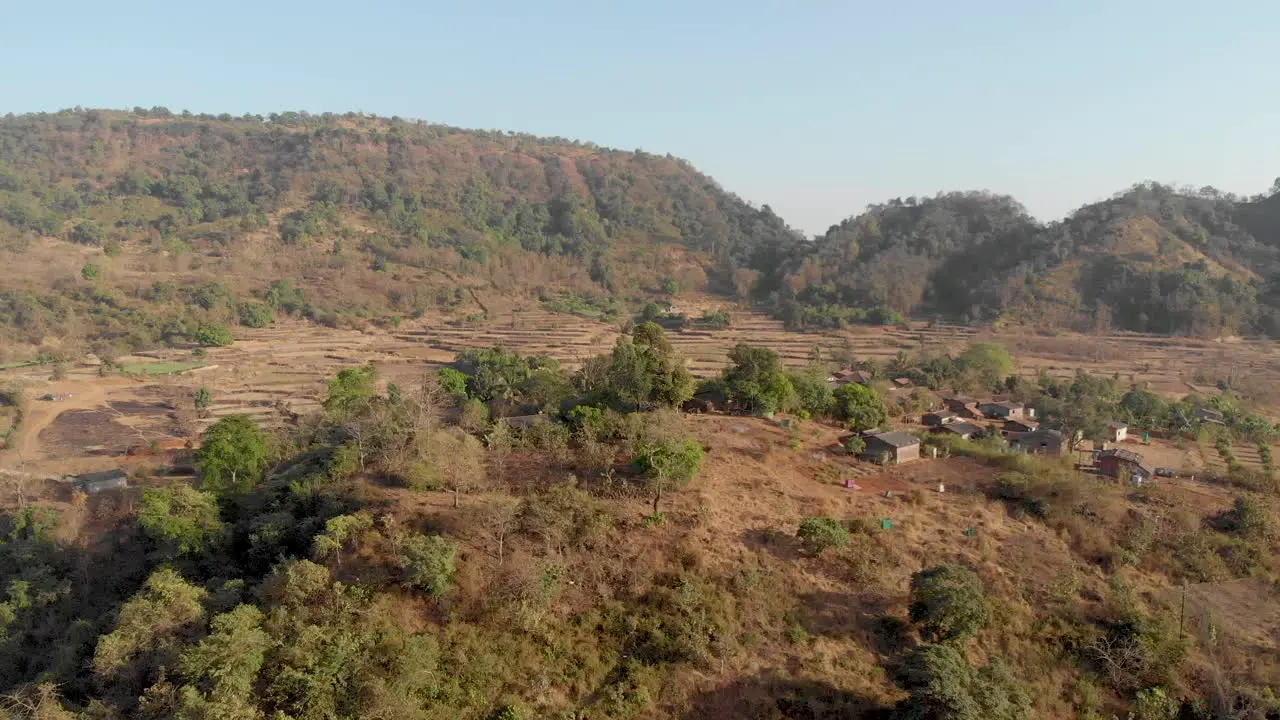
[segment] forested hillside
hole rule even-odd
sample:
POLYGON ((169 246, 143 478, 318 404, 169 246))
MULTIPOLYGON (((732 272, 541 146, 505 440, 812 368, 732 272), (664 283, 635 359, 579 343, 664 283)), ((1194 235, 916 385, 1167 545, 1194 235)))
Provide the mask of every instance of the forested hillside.
POLYGON ((724 191, 684 161, 645 153, 607 150, 583 143, 355 115, 179 116, 162 109, 128 112, 88 110, 0 119, 0 249, 19 260, 37 258, 50 237, 63 243, 53 255, 67 257, 67 241, 84 247, 85 262, 60 269, 43 262, 0 282, 0 323, 35 343, 46 333, 74 332, 139 345, 187 332, 200 322, 235 321, 241 303, 266 300, 271 283, 281 279, 300 286, 307 297, 292 310, 324 321, 413 313, 456 301, 460 277, 491 283, 505 292, 567 289, 629 297, 708 287, 732 290, 736 269, 773 266, 802 239, 766 207, 757 209, 724 191), (445 271, 438 293, 423 292, 422 281, 445 271), (197 298, 200 277, 218 281, 197 298))
POLYGON ((611 313, 696 290, 764 303, 796 329, 836 327, 855 322, 892 323, 907 317, 1202 335, 1280 333, 1280 297, 1272 283, 1280 266, 1280 194, 1246 200, 1207 188, 1191 192, 1148 183, 1044 225, 1012 198, 982 193, 955 193, 876 204, 809 242, 770 210, 738 199, 683 160, 641 152, 609 150, 585 143, 357 115, 194 116, 157 109, 128 111, 80 110, 0 118, 0 258, 9 270, 0 280, 0 335, 28 355, 52 340, 111 354, 190 337, 230 324, 262 325, 285 313, 336 326, 393 322, 440 308, 463 316, 486 309, 472 304, 474 288, 585 313, 611 313))
POLYGON ((1105 201, 1085 206, 1062 221, 1042 225, 1012 198, 981 193, 953 193, 925 199, 910 198, 876 206, 833 227, 789 264, 777 301, 789 321, 796 326, 829 326, 862 316, 856 308, 882 307, 881 316, 896 313, 938 316, 970 322, 1025 321, 1045 326, 1079 329, 1122 329, 1173 334, 1276 333, 1280 328, 1273 282, 1280 269, 1280 194, 1246 200, 1212 190, 1182 191, 1156 184, 1142 184, 1105 201))

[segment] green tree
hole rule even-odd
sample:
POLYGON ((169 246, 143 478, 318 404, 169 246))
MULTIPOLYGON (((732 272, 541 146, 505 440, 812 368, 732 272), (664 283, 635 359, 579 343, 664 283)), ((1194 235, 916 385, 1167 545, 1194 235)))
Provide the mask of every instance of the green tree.
POLYGON ((980 669, 973 668, 955 646, 925 644, 915 649, 900 666, 895 677, 896 683, 909 693, 909 697, 898 704, 894 717, 906 720, 1029 720, 1032 716, 1032 702, 1025 689, 1008 671, 1003 664, 995 663, 980 669))
POLYGON ((138 521, 145 534, 170 555, 200 553, 220 542, 224 532, 224 526, 220 518, 216 497, 213 493, 199 491, 185 484, 179 483, 166 488, 144 488, 138 521))
POLYGON ((196 343, 204 347, 211 347, 228 346, 234 343, 234 338, 226 326, 218 323, 210 323, 199 326, 192 336, 196 343))
POLYGON ((823 416, 829 414, 834 406, 834 396, 830 385, 826 379, 826 373, 819 368, 812 368, 787 373, 789 381, 794 389, 796 403, 800 409, 812 416, 823 416))
POLYGON ((346 420, 361 414, 367 410, 371 401, 376 396, 376 368, 370 365, 353 368, 344 368, 328 383, 328 394, 323 404, 325 411, 339 420, 346 420))
POLYGON ((728 354, 732 364, 724 370, 723 376, 726 392, 730 400, 748 412, 763 414, 776 412, 788 403, 794 392, 794 388, 784 372, 778 354, 769 349, 739 343, 728 354))
POLYGON ((468 376, 454 368, 445 367, 438 370, 437 378, 442 391, 459 402, 467 397, 468 376))
POLYGON ((98 277, 100 273, 100 268, 98 265, 91 263, 87 263, 82 266, 81 275, 86 280, 92 280, 98 277))
POLYGON ((1121 417, 1134 427, 1149 430, 1165 426, 1169 409, 1168 402, 1160 396, 1147 390, 1134 388, 1128 391, 1120 398, 1119 405, 1121 417))
POLYGON ((172 669, 176 666, 178 650, 189 636, 197 631, 203 622, 205 612, 203 602, 208 595, 205 590, 188 582, 172 569, 163 567, 148 578, 142 590, 121 607, 114 629, 99 639, 92 660, 92 668, 99 678, 108 683, 126 685, 122 690, 126 697, 135 697, 166 667, 172 669))
POLYGON ((858 383, 849 383, 836 388, 833 394, 836 416, 847 423, 848 427, 855 431, 869 430, 883 426, 888 421, 888 411, 883 401, 875 390, 858 383))
POLYGON ((922 635, 933 642, 947 642, 962 643, 975 635, 986 623, 989 612, 981 582, 972 570, 958 565, 939 565, 916 573, 912 576, 909 614, 912 621, 918 624, 922 635))
POLYGON ((836 520, 826 517, 811 517, 803 519, 797 531, 797 536, 807 551, 817 555, 830 548, 847 547, 851 542, 851 536, 847 529, 836 520))
POLYGON ((217 421, 206 430, 202 444, 196 455, 196 465, 200 475, 201 488, 222 498, 246 492, 252 488, 268 465, 269 457, 267 441, 261 430, 247 415, 230 415, 217 421))
POLYGON ((198 412, 202 413, 214 404, 214 396, 212 390, 202 385, 196 392, 193 399, 193 403, 194 407, 198 412))
POLYGON ((182 652, 178 666, 187 683, 181 688, 179 717, 185 720, 257 720, 263 716, 256 706, 254 688, 265 662, 268 651, 276 644, 263 627, 265 616, 257 607, 243 604, 213 618, 209 634, 196 645, 182 652))
POLYGON ((961 371, 972 374, 989 390, 1004 383, 1014 370, 1015 365, 1012 357, 1003 346, 992 343, 973 343, 956 360, 961 371))
POLYGON ((678 489, 688 483, 701 468, 704 456, 702 445, 694 439, 690 438, 682 441, 670 439, 660 440, 642 445, 633 462, 646 477, 653 496, 653 516, 659 516, 659 504, 664 494, 678 489))
POLYGON ((412 534, 402 540, 400 546, 399 563, 404 573, 403 581, 405 585, 422 590, 434 596, 443 595, 451 589, 456 568, 458 548, 455 542, 442 536, 432 535, 412 534))
POLYGON ((694 385, 692 378, 676 354, 663 329, 655 323, 645 322, 634 327, 630 335, 619 338, 610 355, 595 358, 588 362, 579 376, 579 382, 587 392, 603 396, 603 400, 622 408, 649 408, 657 406, 675 407, 692 397, 694 385))

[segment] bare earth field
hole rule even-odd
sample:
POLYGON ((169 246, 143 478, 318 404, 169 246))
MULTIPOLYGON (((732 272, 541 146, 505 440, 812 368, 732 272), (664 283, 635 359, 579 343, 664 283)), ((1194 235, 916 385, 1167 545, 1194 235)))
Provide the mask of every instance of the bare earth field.
MULTIPOLYGON (((550 313, 537 307, 496 308, 491 305, 486 321, 471 322, 440 316, 407 321, 395 330, 338 330, 300 322, 281 322, 263 330, 238 329, 234 346, 209 349, 203 367, 165 375, 100 376, 93 360, 68 369, 64 380, 52 381, 47 365, 0 370, 0 382, 23 384, 29 401, 26 416, 6 449, 0 451, 0 466, 48 476, 119 466, 128 449, 160 442, 166 447, 196 434, 203 425, 229 413, 246 413, 269 425, 315 410, 325 394, 326 381, 344 367, 373 362, 384 380, 410 386, 466 348, 497 345, 554 357, 572 367, 609 350, 619 334, 619 327, 574 316, 550 313), (190 400, 200 385, 213 389, 215 402, 207 418, 195 419, 190 400), (59 400, 38 400, 45 394, 59 395, 59 400)), ((777 320, 740 310, 726 330, 693 330, 671 333, 671 340, 696 376, 712 376, 726 364, 726 352, 740 341, 772 347, 791 365, 804 365, 818 345, 824 356, 851 351, 859 358, 887 359, 904 350, 957 350, 978 339, 1003 343, 1017 356, 1021 373, 1069 375, 1078 368, 1119 377, 1122 382, 1146 382, 1155 390, 1178 398, 1221 376, 1258 388, 1259 400, 1264 400, 1267 387, 1280 387, 1280 348, 1273 342, 1234 341, 1220 342, 1126 334, 1103 336, 1050 336, 977 331, 971 328, 917 325, 891 328, 859 328, 819 334, 787 332, 777 320)), ((1152 455, 1153 464, 1194 471, 1221 463, 1210 447, 1210 458, 1192 443, 1181 450, 1159 440, 1143 451, 1152 455)), ((119 360, 132 368, 194 360, 189 349, 168 349, 119 360)), ((1257 461, 1255 448, 1238 447, 1235 454, 1246 464, 1257 461)), ((866 471, 846 469, 845 475, 864 476, 866 471)))

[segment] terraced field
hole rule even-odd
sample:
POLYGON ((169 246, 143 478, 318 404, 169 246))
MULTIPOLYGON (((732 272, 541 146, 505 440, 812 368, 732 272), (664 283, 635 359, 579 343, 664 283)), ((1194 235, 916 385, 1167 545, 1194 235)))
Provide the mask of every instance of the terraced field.
MULTIPOLYGON (((121 361, 139 367, 162 367, 179 370, 173 374, 100 377, 92 361, 72 369, 62 380, 53 380, 47 365, 0 369, 0 382, 24 385, 29 398, 52 394, 69 396, 63 402, 31 402, 31 411, 0 458, 0 467, 50 465, 50 472, 106 467, 127 443, 97 442, 92 452, 74 442, 76 437, 104 438, 123 425, 133 442, 188 437, 219 417, 244 412, 269 426, 317 409, 326 392, 326 382, 344 367, 372 362, 384 380, 410 387, 463 350, 496 345, 554 357, 570 368, 610 349, 619 334, 619 326, 531 307, 505 307, 489 301, 485 320, 477 322, 439 315, 406 321, 394 330, 347 330, 287 320, 265 329, 240 329, 234 346, 210 349, 195 368, 190 347, 144 353, 121 361), (201 385, 213 390, 215 402, 204 417, 196 417, 190 399, 201 385)), ((923 324, 886 328, 862 327, 827 333, 786 332, 781 323, 754 311, 732 311, 729 329, 672 331, 669 337, 696 377, 712 376, 726 365, 726 354, 737 342, 773 347, 789 366, 805 365, 817 351, 825 358, 888 359, 903 351, 957 351, 976 339, 1004 343, 1017 357, 1021 374, 1071 375, 1079 368, 1115 376, 1123 382, 1139 382, 1175 397, 1197 390, 1211 391, 1216 380, 1233 377, 1233 386, 1256 388, 1259 397, 1280 385, 1280 352, 1274 342, 1218 342, 1127 334, 1102 336, 1042 335, 923 324)), ((1255 461, 1253 448, 1238 449, 1242 462, 1255 461)))

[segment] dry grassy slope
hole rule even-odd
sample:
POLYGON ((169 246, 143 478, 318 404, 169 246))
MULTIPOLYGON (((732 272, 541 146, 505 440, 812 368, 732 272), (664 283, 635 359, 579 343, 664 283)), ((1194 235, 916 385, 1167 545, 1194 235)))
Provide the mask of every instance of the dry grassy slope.
POLYGON ((1101 236, 1102 240, 1098 245, 1085 249, 1093 262, 1106 262, 1113 258, 1125 261, 1142 270, 1177 270, 1186 264, 1203 261, 1208 267, 1209 273, 1216 277, 1227 275, 1248 280, 1258 279, 1256 273, 1237 262, 1225 259, 1221 261, 1207 254, 1179 237, 1151 216, 1122 220, 1101 236))

